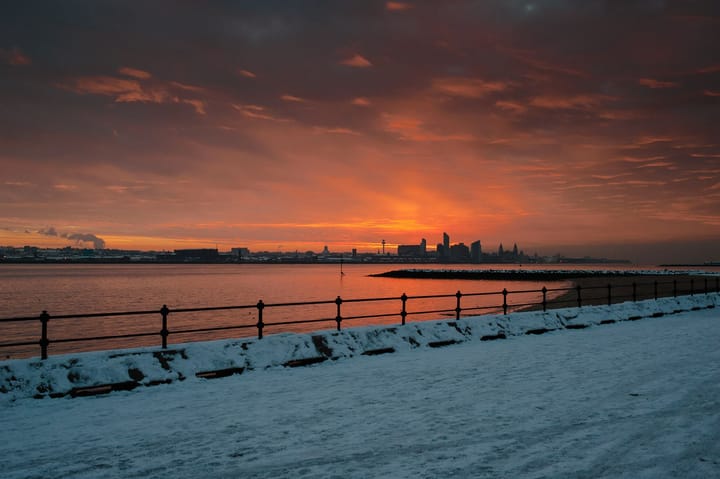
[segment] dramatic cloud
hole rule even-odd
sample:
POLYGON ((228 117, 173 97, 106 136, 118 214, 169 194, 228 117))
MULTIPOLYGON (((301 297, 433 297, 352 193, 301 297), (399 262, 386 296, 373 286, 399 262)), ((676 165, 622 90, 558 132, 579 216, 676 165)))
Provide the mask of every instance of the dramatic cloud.
POLYGON ((91 236, 62 237, 89 231, 112 246, 167 249, 217 244, 222 248, 274 249, 279 244, 304 250, 324 247, 376 251, 378 242, 415 243, 423 236, 433 245, 444 230, 460 241, 482 240, 484 245, 513 242, 551 255, 571 246, 590 255, 611 244, 661 242, 665 244, 720 240, 720 195, 717 188, 720 165, 720 71, 716 45, 720 44, 717 3, 707 0, 688 2, 627 1, 603 2, 472 0, 440 2, 346 0, 335 2, 176 2, 171 9, 143 2, 40 2, 7 2, 0 7, 0 139, 0 244, 60 244, 66 240, 95 245, 91 236))

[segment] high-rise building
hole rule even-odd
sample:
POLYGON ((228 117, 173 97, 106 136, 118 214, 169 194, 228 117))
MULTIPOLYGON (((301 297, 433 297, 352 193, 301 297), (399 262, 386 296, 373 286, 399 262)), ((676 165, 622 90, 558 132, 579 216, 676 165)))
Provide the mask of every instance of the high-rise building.
POLYGON ((471 244, 470 251, 471 261, 474 263, 478 263, 482 262, 482 256, 481 241, 477 240, 471 244))
POLYGON ((450 257, 453 262, 467 262, 470 258, 470 251, 468 247, 464 243, 460 242, 460 243, 452 245, 450 248, 450 257))
POLYGON ((443 246, 445 251, 448 252, 450 249, 450 239, 449 235, 445 232, 443 232, 443 246))

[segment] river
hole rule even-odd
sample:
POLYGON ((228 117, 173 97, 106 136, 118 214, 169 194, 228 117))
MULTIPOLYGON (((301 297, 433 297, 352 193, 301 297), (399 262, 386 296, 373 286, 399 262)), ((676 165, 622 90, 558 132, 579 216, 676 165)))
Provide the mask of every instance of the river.
MULTIPOLYGON (((294 265, 242 264, 212 265, 148 265, 82 264, 0 265, 0 318, 38 316, 44 309, 53 315, 146 310, 159 311, 164 303, 171 309, 243 305, 254 305, 260 300, 268 304, 334 300, 338 295, 345 301, 364 298, 399 298, 392 301, 343 303, 342 317, 393 313, 392 317, 355 319, 344 323, 344 327, 372 324, 396 324, 400 322, 401 295, 418 296, 463 293, 499 293, 463 298, 463 309, 478 308, 478 312, 497 312, 502 304, 500 291, 539 290, 543 287, 560 288, 569 286, 567 282, 547 283, 505 281, 400 279, 371 277, 374 273, 403 268, 514 269, 519 265, 408 265, 345 263, 340 271, 340 264, 294 265)), ((160 331, 160 313, 155 316, 50 320, 49 335, 51 341, 74 338, 160 331)), ((300 325, 275 325, 271 323, 310 319, 331 319, 336 317, 336 304, 295 307, 269 307, 264 310, 265 334, 333 328, 336 323, 331 321, 300 325)), ((169 330, 175 330, 257 323, 257 309, 170 314, 169 330)), ((456 298, 412 299, 407 302, 408 321, 442 318, 452 315, 456 298), (428 315, 411 313, 430 310, 447 310, 428 315)), ((85 342, 51 343, 51 353, 159 344, 159 335, 147 338, 85 342)), ((0 323, 0 343, 34 341, 39 338, 40 321, 21 323, 0 323)), ((170 342, 178 342, 258 334, 254 328, 230 331, 171 335, 170 342)), ((39 347, 34 345, 0 349, 0 357, 38 355, 39 347)), ((543 265, 533 269, 636 269, 630 266, 584 265, 580 267, 564 265, 550 267, 543 265)), ((510 294, 510 303, 540 302, 541 293, 510 294)))

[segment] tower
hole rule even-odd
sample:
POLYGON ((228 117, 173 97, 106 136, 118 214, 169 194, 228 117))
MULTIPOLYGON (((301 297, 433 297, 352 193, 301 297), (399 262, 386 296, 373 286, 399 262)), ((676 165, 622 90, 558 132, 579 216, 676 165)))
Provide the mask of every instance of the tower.
POLYGON ((474 263, 480 263, 482 260, 482 256, 481 243, 479 239, 471 244, 470 251, 471 261, 474 263))

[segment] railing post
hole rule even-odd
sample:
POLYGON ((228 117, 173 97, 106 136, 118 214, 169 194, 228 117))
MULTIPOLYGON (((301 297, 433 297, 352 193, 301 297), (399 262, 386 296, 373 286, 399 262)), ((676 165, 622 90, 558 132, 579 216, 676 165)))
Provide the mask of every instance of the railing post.
POLYGON ((635 302, 637 301, 637 286, 636 282, 633 282, 632 285, 632 301, 635 302))
POLYGON ((694 280, 692 279, 690 279, 690 295, 693 296, 694 296, 694 280))
POLYGON ((41 359, 44 360, 48 358, 48 347, 49 343, 48 334, 48 323, 50 316, 46 310, 43 310, 40 316, 41 326, 41 338, 39 343, 41 350, 41 359))
POLYGON ((576 287, 577 295, 577 306, 582 308, 581 285, 578 284, 576 287))
POLYGON ((608 296, 608 306, 611 306, 612 304, 612 296, 611 289, 612 291, 612 286, 609 282, 607 286, 608 296))
POLYGON ((677 280, 675 279, 673 279, 673 297, 677 297, 677 280))
POLYGON ((720 277, 716 276, 715 278, 716 288, 716 293, 720 293, 720 277))
POLYGON ((406 315, 407 317, 406 303, 408 298, 406 294, 404 292, 400 298, 402 302, 402 309, 400 314, 401 316, 401 324, 404 325, 406 324, 406 315))
POLYGON ((654 281, 654 300, 657 301, 658 297, 658 280, 654 281))
POLYGON ((547 289, 544 285, 541 291, 542 291, 542 308, 543 312, 546 312, 547 310, 547 289))
POLYGON ((507 311, 508 307, 507 302, 507 298, 508 292, 506 288, 504 288, 502 292, 503 296, 503 314, 506 315, 507 315, 507 311))
POLYGON ((160 333, 161 337, 162 347, 163 349, 167 349, 167 340, 169 333, 168 327, 167 320, 170 310, 165 304, 160 310, 162 317, 162 325, 160 333))
POLYGON ((704 294, 707 295, 708 293, 708 281, 707 277, 705 278, 704 279, 704 294))
POLYGON ((257 326, 258 332, 258 339, 262 339, 263 337, 263 330, 264 326, 263 319, 263 311, 265 307, 264 301, 260 300, 259 300, 257 304, 258 316, 257 326))
POLYGON ((461 301, 462 293, 458 290, 455 295, 457 299, 456 304, 455 313, 456 311, 456 320, 460 319, 462 309, 461 308, 461 301))
POLYGON ((338 297, 335 299, 335 303, 337 306, 337 316, 336 314, 337 330, 340 331, 341 329, 341 323, 342 319, 341 312, 341 308, 342 300, 340 296, 336 296, 338 297))

